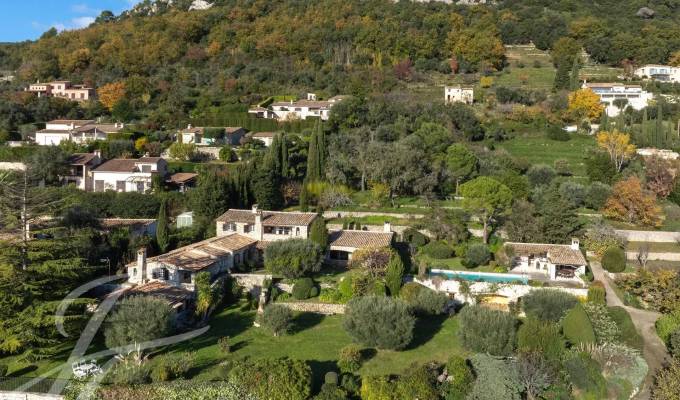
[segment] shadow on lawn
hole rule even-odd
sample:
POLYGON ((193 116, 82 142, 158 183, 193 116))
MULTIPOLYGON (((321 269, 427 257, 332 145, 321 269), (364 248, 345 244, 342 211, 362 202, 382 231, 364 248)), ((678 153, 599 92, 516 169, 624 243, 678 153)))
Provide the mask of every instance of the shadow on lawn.
POLYGON ((409 350, 417 348, 425 344, 431 340, 441 329, 448 316, 446 315, 439 315, 437 316, 422 317, 417 320, 415 327, 413 340, 405 350, 409 350))
POLYGON ((291 331, 292 334, 298 333, 303 331, 314 327, 320 324, 324 320, 325 316, 323 315, 312 313, 301 313, 293 320, 293 327, 291 331))

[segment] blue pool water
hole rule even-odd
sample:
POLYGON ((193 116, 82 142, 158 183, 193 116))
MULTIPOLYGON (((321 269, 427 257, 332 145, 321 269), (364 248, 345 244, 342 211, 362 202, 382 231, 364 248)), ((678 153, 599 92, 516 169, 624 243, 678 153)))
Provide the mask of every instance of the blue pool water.
POLYGON ((441 276, 447 279, 460 279, 477 282, 502 283, 507 283, 528 284, 528 277, 520 275, 487 273, 479 273, 460 271, 438 270, 433 270, 430 274, 431 277, 437 276, 441 276))

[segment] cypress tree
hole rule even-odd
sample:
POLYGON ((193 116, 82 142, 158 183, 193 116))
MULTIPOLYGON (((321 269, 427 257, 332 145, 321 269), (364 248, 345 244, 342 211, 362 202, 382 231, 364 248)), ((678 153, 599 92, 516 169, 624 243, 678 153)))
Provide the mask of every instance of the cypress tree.
POLYGON ((554 81, 554 90, 568 89, 570 85, 570 66, 565 62, 563 62, 558 65, 554 81))
POLYGON ((284 179, 289 177, 289 155, 288 146, 286 138, 285 133, 281 133, 281 153, 280 157, 281 165, 281 175, 284 179))
POLYGON ((157 221, 156 236, 156 241, 162 254, 165 253, 169 247, 169 236, 168 227, 167 212, 166 207, 167 209, 166 199, 162 199, 160 207, 157 221))
POLYGON ((405 268, 403 263, 399 255, 395 253, 391 256, 388 264, 386 270, 385 283, 389 290, 391 296, 395 297, 399 295, 400 289, 402 285, 405 268))
POLYGON ((319 120, 317 130, 317 145, 319 169, 319 173, 320 179, 323 175, 325 170, 326 162, 326 142, 325 133, 323 129, 323 124, 321 120, 319 120))
POLYGON ((662 147, 661 142, 662 133, 663 127, 663 121, 662 108, 660 103, 657 107, 656 131, 656 139, 655 143, 656 147, 662 147))
POLYGON ((578 57, 575 57, 573 62, 572 67, 570 74, 570 90, 574 91, 579 89, 580 85, 580 81, 579 76, 580 66, 578 57))
POLYGON ((318 138, 316 132, 311 136, 308 150, 307 169, 307 175, 306 175, 308 182, 317 182, 320 178, 319 162, 318 141, 317 143, 318 138))
POLYGON ((609 118, 607 113, 605 111, 602 115, 601 122, 600 130, 603 131, 609 131, 609 118))
POLYGON ((267 158, 266 163, 269 168, 279 173, 280 173, 282 167, 281 162, 281 156, 282 152, 281 139, 280 134, 275 134, 267 154, 267 158))
POLYGON ((309 209, 309 195, 307 185, 307 181, 305 180, 302 184, 299 200, 300 210, 306 213, 309 209))
POLYGON ((643 116, 642 125, 641 130, 642 128, 642 133, 643 143, 648 146, 649 142, 648 121, 648 112, 646 106, 643 111, 643 116))
POLYGON ((310 228, 310 240, 316 243, 325 251, 327 250, 328 246, 328 232, 325 221, 322 216, 317 217, 310 228))

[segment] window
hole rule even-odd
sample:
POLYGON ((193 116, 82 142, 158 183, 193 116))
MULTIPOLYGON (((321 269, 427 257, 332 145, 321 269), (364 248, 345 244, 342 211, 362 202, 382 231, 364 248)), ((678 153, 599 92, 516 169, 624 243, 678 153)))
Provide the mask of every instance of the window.
POLYGON ((300 236, 300 228, 298 227, 296 227, 295 236, 300 236))
POLYGON ((116 181, 116 191, 121 192, 125 192, 125 181, 116 181))
POLYGON ((180 278, 181 283, 184 284, 191 284, 192 282, 192 273, 189 271, 181 271, 180 278))
POLYGON ((330 258, 334 260, 342 261, 346 261, 349 260, 349 255, 350 253, 343 251, 330 250, 330 258))
POLYGON ((157 268, 159 269, 154 269, 152 273, 152 278, 154 279, 161 280, 165 280, 165 281, 169 280, 169 270, 166 268, 157 268))
POLYGON ((244 227, 244 233, 249 233, 253 231, 253 229, 252 225, 248 224, 245 224, 244 227))
POLYGON ((132 272, 132 276, 134 277, 137 276, 137 268, 133 268, 132 272))
POLYGON ((234 255, 234 264, 237 265, 241 263, 241 254, 238 253, 234 255))
POLYGON ((142 193, 143 193, 145 189, 145 185, 144 182, 137 182, 137 192, 142 193))

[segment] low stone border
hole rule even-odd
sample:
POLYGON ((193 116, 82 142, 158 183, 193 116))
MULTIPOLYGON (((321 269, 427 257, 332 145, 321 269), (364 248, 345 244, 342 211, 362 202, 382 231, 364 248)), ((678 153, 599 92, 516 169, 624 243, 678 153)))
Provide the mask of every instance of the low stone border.
POLYGON ((329 315, 344 314, 345 312, 346 305, 342 304, 316 303, 312 303, 304 302, 294 303, 283 302, 281 303, 275 303, 286 307, 293 311, 302 312, 314 313, 318 314, 329 315))

